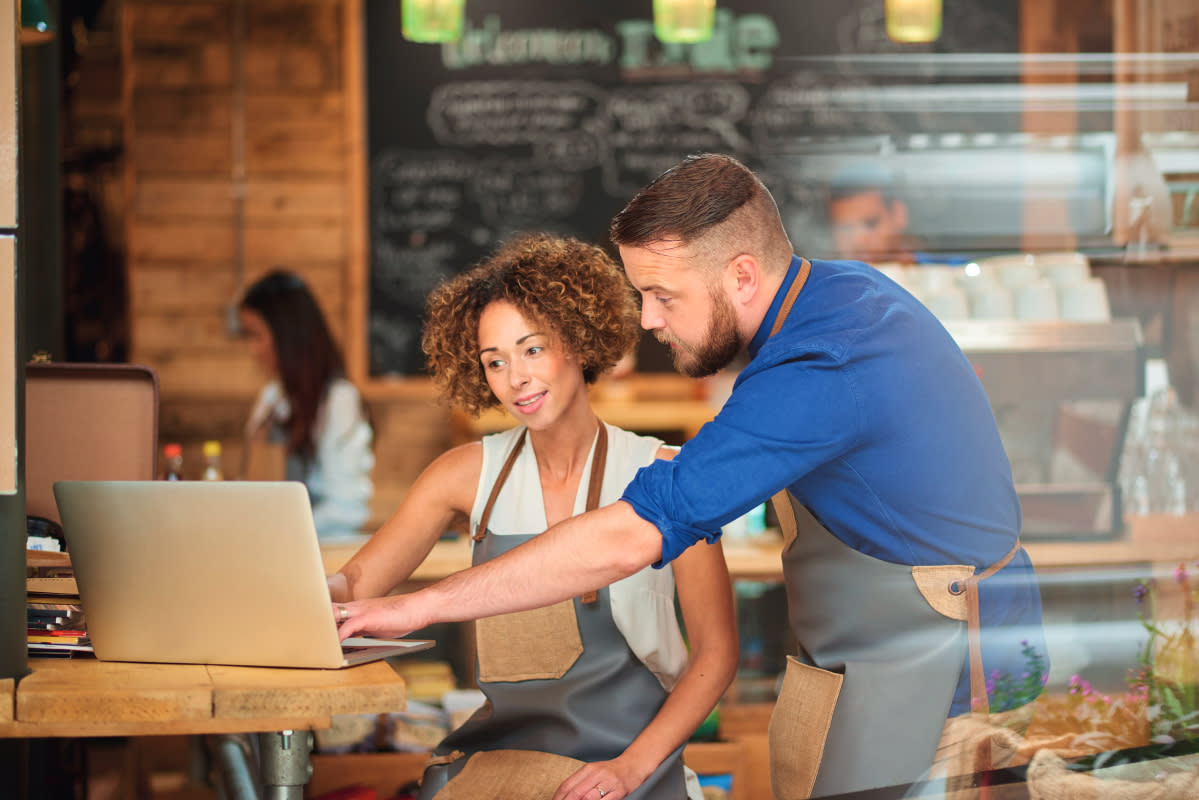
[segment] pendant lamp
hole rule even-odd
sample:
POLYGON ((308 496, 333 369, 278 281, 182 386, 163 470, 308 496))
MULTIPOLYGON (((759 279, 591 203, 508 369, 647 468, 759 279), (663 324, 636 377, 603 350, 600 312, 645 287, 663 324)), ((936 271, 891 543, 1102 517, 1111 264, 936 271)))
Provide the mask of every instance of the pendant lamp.
POLYGON ((461 37, 464 25, 464 8, 465 0, 399 0, 401 8, 402 36, 407 40, 420 43, 438 43, 458 41, 461 37))
POLYGON ((715 0, 653 0, 654 31, 657 38, 664 43, 693 43, 705 41, 711 38, 713 31, 715 0))
POLYGON ((38 44, 52 40, 56 34, 57 27, 46 0, 21 0, 20 7, 20 40, 22 44, 38 44))
POLYGON ((940 36, 942 27, 942 0, 885 0, 885 21, 887 34, 890 39, 900 43, 925 43, 934 41, 940 36))

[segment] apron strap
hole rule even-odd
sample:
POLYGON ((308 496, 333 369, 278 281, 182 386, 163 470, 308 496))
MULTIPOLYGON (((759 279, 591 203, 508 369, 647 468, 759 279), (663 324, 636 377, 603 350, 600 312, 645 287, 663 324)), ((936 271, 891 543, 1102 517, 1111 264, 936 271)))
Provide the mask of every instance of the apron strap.
POLYGON ((994 575, 1009 564, 1021 547, 1018 537, 1013 547, 1006 555, 983 571, 962 581, 955 581, 948 587, 951 594, 965 594, 967 609, 967 625, 969 649, 971 697, 971 712, 989 714, 989 703, 981 654, 981 623, 978 586, 980 582, 994 575))
MULTIPOLYGON (((528 436, 527 428, 507 457, 491 490, 472 539, 477 542, 482 540, 488 533, 487 526, 493 508, 503 486, 511 472, 528 436)), ((606 465, 607 447, 606 425, 600 420, 591 467, 585 510, 590 511, 598 508, 606 465)), ((591 590, 580 596, 581 603, 595 603, 599 597, 597 591, 591 590)))
MULTIPOLYGON (((778 492, 770 499, 783 533, 783 549, 786 550, 797 535, 797 524, 789 497, 788 490, 784 488, 778 492)), ((811 265, 807 259, 801 258, 801 265, 796 277, 785 296, 769 335, 772 336, 779 331, 787 318, 795 301, 810 275, 811 265)))
POLYGON ((798 535, 798 525, 788 490, 784 488, 771 497, 771 503, 783 535, 783 552, 787 550, 798 535))
POLYGON ((810 274, 811 266, 809 260, 801 258, 801 265, 798 273, 790 288, 785 296, 769 335, 773 336, 782 326, 788 316, 794 302, 805 284, 810 274))
POLYGON ((479 523, 472 537, 475 542, 481 541, 487 533, 487 526, 493 508, 502 487, 506 481, 515 463, 516 459, 522 450, 527 436, 527 428, 509 454, 503 465, 482 512, 479 523))
MULTIPOLYGON (((607 437, 605 424, 601 421, 599 427, 591 469, 585 511, 591 511, 598 508, 606 462, 607 448, 607 437)), ((580 596, 581 603, 588 604, 596 602, 598 598, 597 590, 590 590, 580 596)))

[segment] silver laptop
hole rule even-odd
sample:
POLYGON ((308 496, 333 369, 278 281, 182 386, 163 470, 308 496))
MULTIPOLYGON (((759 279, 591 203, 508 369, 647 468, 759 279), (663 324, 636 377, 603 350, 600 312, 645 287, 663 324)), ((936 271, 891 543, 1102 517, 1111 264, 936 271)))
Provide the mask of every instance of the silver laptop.
POLYGON ((102 660, 285 667, 336 668, 428 649, 433 641, 351 638, 339 643, 307 490, 300 482, 108 481, 58 481, 53 487, 95 656, 102 660))

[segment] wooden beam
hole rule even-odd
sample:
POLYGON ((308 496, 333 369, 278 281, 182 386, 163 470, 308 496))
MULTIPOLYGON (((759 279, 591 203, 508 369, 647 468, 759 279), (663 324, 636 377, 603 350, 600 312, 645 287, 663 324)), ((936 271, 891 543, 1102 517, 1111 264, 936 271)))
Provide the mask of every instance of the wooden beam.
POLYGON ((369 381, 368 325, 369 303, 369 261, 367 159, 365 133, 367 122, 363 98, 365 94, 365 45, 362 33, 363 15, 361 0, 346 0, 343 4, 343 33, 345 120, 345 152, 344 167, 347 178, 346 257, 347 328, 349 332, 344 345, 347 371, 351 380, 361 387, 369 381))

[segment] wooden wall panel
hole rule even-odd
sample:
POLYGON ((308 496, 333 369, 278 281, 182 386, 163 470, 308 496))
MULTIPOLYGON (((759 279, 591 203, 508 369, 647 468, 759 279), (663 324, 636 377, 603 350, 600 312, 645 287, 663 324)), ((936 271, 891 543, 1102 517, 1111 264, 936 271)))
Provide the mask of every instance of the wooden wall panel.
POLYGON ((142 312, 149 313, 168 310, 195 313, 201 310, 219 310, 230 301, 235 291, 235 278, 230 269, 214 269, 209 265, 202 266, 197 264, 163 264, 142 262, 130 273, 130 299, 133 306, 142 312))
MULTIPOLYGON (((179 313, 179 308, 171 308, 160 311, 144 310, 139 319, 138 344, 144 351, 173 352, 180 356, 190 351, 206 352, 214 350, 223 351, 227 334, 224 315, 219 313, 179 313)), ((223 303, 230 301, 226 295, 223 303)))
POLYGON ((345 253, 345 233, 343 220, 329 219, 267 222, 257 219, 245 222, 246 260, 255 263, 274 263, 289 265, 299 262, 334 262, 339 265, 344 263, 345 253))
POLYGON ((322 177, 287 179, 254 179, 249 181, 246 188, 245 212, 247 219, 270 218, 284 220, 316 217, 321 218, 347 219, 348 207, 347 189, 344 180, 339 177, 322 177))
POLYGON ((125 0, 123 26, 136 45, 147 45, 163 43, 227 41, 231 37, 232 19, 230 0, 200 0, 184 2, 125 0))
POLYGON ((192 178, 148 174, 137 182, 137 191, 129 212, 136 218, 199 219, 222 220, 231 225, 234 211, 233 187, 231 178, 207 174, 192 178))
MULTIPOLYGON (((201 439, 216 438, 234 455, 246 413, 263 381, 242 342, 228 330, 229 315, 242 289, 270 268, 287 267, 299 272, 312 287, 356 377, 362 377, 365 208, 362 167, 365 120, 361 116, 360 0, 125 0, 121 39, 126 221, 132 359, 155 367, 161 387, 160 427, 163 441, 179 441, 198 458, 201 439)), ((428 383, 417 378, 395 391, 366 386, 376 426, 375 523, 387 517, 421 469, 449 444, 447 411, 436 403, 428 383)))
MULTIPOLYGON (((248 404, 262 385, 263 380, 249 354, 242 347, 235 350, 206 350, 189 351, 176 344, 171 350, 154 350, 135 348, 135 358, 142 363, 153 363, 158 374, 161 387, 170 387, 170 394, 164 397, 164 406, 168 407, 177 399, 195 399, 217 398, 222 400, 239 399, 248 404)), ((216 437, 230 442, 241 434, 239 430, 225 431, 216 437)), ((167 441, 173 432, 160 427, 160 438, 167 441)))
POLYGON ((334 54, 321 45, 295 45, 289 48, 271 47, 251 47, 246 56, 246 66, 247 85, 254 89, 281 89, 317 91, 337 86, 341 80, 334 54))
POLYGON ((232 68, 229 45, 225 43, 200 42, 191 43, 136 46, 134 61, 125 67, 139 85, 163 88, 192 89, 212 87, 229 87, 232 82, 232 68))
MULTIPOLYGON (((228 176, 232 167, 232 155, 229 135, 222 138, 189 131, 165 132, 145 132, 130 136, 130 126, 127 121, 125 138, 136 146, 128 148, 127 165, 138 177, 155 175, 201 177, 221 174, 228 176)), ((133 195, 136 204, 136 190, 133 195)))
POLYGON ((340 94, 303 92, 298 94, 263 93, 253 92, 248 99, 246 111, 247 153, 247 174, 252 177, 291 175, 316 175, 337 176, 344 180, 347 156, 343 126, 344 103, 340 94))
POLYGON ((134 264, 147 261, 182 261, 206 264, 216 263, 229 264, 233 256, 233 232, 230 225, 217 221, 156 217, 135 220, 132 227, 129 254, 131 260, 134 264))
POLYGON ((139 133, 164 132, 175 134, 186 130, 189 134, 228 138, 231 134, 232 116, 227 93, 206 90, 197 92, 176 90, 156 86, 138 90, 132 97, 132 122, 139 133))

